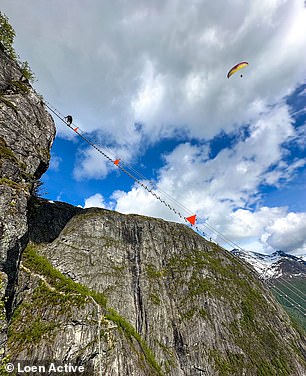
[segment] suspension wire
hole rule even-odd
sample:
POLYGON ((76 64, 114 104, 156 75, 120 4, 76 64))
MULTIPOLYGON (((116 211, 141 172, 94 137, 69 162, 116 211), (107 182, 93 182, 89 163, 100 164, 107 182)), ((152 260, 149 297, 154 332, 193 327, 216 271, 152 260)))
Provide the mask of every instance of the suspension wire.
MULTIPOLYGON (((165 200, 171 201, 181 208, 181 210, 188 214, 188 215, 194 213, 166 192, 157 187, 156 189, 150 188, 145 182, 147 181, 154 186, 152 180, 148 179, 134 168, 126 165, 119 159, 120 163, 116 164, 119 169, 126 174, 133 180, 177 215, 183 220, 188 223, 202 236, 206 239, 207 235, 204 231, 199 228, 199 225, 194 225, 179 211, 178 211, 165 200), (163 199, 163 194, 167 199, 163 199), (137 177, 133 176, 137 174, 137 177)), ((45 102, 46 107, 72 130, 86 142, 108 160, 113 163, 116 161, 114 154, 112 159, 104 150, 101 145, 98 146, 84 136, 85 132, 79 127, 73 127, 65 121, 65 117, 49 103, 45 102)), ((244 249, 238 244, 228 238, 215 228, 206 222, 201 224, 201 226, 208 229, 210 233, 217 235, 217 239, 222 241, 226 244, 238 249, 245 254, 251 254, 251 252, 244 249)), ((303 297, 304 293, 288 281, 279 276, 278 280, 280 284, 285 285, 285 283, 289 284, 301 294, 301 298, 305 301, 303 297), (280 281, 282 278, 283 282, 280 281)), ((258 274, 253 267, 249 268, 254 274, 254 270, 258 274)), ((233 255, 230 251, 223 247, 223 249, 233 255)), ((286 286, 287 289, 293 292, 290 288, 286 286)), ((109 148, 109 154, 113 154, 109 148)), ((257 260, 258 263, 264 265, 264 264, 257 260)))
MULTIPOLYGON (((301 293, 301 290, 300 290, 295 286, 288 281, 286 282, 294 289, 298 292, 301 293)), ((306 299, 301 296, 302 300, 306 301, 306 299)), ((303 291, 302 294, 304 294, 303 291)))
POLYGON ((288 114, 291 116, 291 117, 295 115, 300 114, 306 113, 306 107, 304 107, 291 113, 288 114))
MULTIPOLYGON (((304 300, 302 301, 306 302, 306 299, 302 296, 304 295, 301 295, 296 292, 292 289, 287 286, 286 287, 284 283, 282 284, 290 291, 294 294, 300 298, 298 299, 304 300)), ((284 282, 285 280, 288 284, 290 286, 294 287, 288 280, 287 282, 284 278, 284 282)))
MULTIPOLYGON (((153 189, 154 185, 153 181, 142 174, 131 166, 126 165, 119 157, 120 162, 120 166, 124 168, 125 172, 129 172, 137 176, 138 180, 147 181, 152 187, 148 189, 158 193, 161 199, 162 194, 167 198, 172 201, 178 206, 180 206, 182 211, 184 211, 190 215, 194 213, 191 211, 166 192, 157 187, 153 189)), ((61 120, 71 129, 75 131, 79 135, 88 133, 80 127, 73 128, 67 124, 65 120, 65 116, 52 106, 49 102, 45 101, 46 106, 61 120), (77 132, 74 130, 77 129, 77 132)), ((104 145, 101 145, 96 137, 91 137, 91 143, 97 146, 104 152, 108 151, 108 155, 111 155, 112 163, 116 158, 112 150, 104 145)), ((136 180, 133 176, 133 180, 137 181, 136 180)), ((174 211, 176 215, 178 213, 174 211)), ((85 141, 89 143, 88 140, 85 141)))
POLYGON ((304 300, 302 301, 306 302, 306 299, 304 297, 306 294, 302 291, 300 290, 290 282, 286 279, 281 276, 277 278, 277 280, 281 279, 283 281, 283 285, 288 285, 291 287, 285 286, 285 287, 294 294, 300 298, 298 299, 304 300), (294 291, 295 290, 297 291, 294 291))
POLYGON ((283 291, 276 286, 272 284, 270 284, 270 287, 278 292, 280 297, 287 301, 290 305, 297 309, 303 316, 306 316, 306 309, 298 303, 283 291))
MULTIPOLYGON (((126 174, 137 183, 147 191, 150 193, 162 203, 171 210, 175 212, 180 218, 185 220, 185 222, 188 222, 187 218, 183 216, 180 212, 178 212, 173 208, 164 200, 153 191, 147 187, 144 183, 133 175, 125 168, 119 164, 118 163, 117 167, 126 174)), ((104 151, 99 148, 93 143, 84 136, 78 130, 78 128, 74 128, 64 120, 64 117, 62 117, 55 111, 58 111, 54 109, 47 104, 45 103, 46 106, 61 120, 87 143, 94 148, 102 155, 111 162, 114 163, 113 159, 107 155, 104 151)))

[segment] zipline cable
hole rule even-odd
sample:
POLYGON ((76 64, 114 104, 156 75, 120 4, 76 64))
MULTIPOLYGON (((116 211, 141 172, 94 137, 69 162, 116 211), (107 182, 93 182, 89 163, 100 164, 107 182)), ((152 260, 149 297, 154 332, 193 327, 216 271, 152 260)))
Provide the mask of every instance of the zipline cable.
MULTIPOLYGON (((147 191, 150 193, 162 203, 167 207, 172 210, 175 214, 179 215, 180 218, 185 220, 186 223, 189 220, 180 213, 173 208, 164 200, 160 197, 153 191, 147 187, 144 183, 130 173, 129 171, 119 164, 116 166, 147 191)), ((52 108, 47 104, 45 102, 45 104, 50 110, 51 111, 71 129, 86 142, 92 147, 95 149, 102 155, 111 162, 114 163, 114 160, 110 157, 102 150, 84 136, 79 132, 78 133, 78 128, 74 128, 70 125, 64 120, 64 117, 62 117, 52 108)))
MULTIPOLYGON (((65 121, 65 117, 56 109, 47 102, 45 102, 46 107, 72 130, 86 142, 108 160, 116 165, 120 170, 126 174, 138 184, 176 214, 177 215, 186 222, 191 224, 199 234, 206 239, 206 233, 200 229, 198 225, 190 222, 189 217, 184 216, 181 212, 177 210, 160 196, 164 195, 168 201, 172 201, 184 211, 191 216, 191 211, 166 192, 157 187, 156 189, 149 188, 145 183, 147 181, 154 186, 151 180, 148 179, 132 167, 128 167, 119 159, 115 159, 115 156, 111 157, 103 150, 102 146, 99 147, 93 142, 83 135, 85 131, 81 133, 81 127, 73 127, 65 121), (115 162, 120 161, 120 164, 115 162), (137 177, 133 176, 137 174, 137 177)), ((229 239, 211 225, 206 222, 201 224, 202 227, 206 228, 226 244, 238 249, 245 254, 251 254, 251 252, 245 250, 235 242, 229 239)), ((278 281, 284 285, 285 283, 289 284, 298 291, 302 296, 301 298, 305 301, 303 297, 304 293, 294 286, 289 283, 289 281, 283 279, 284 282, 278 281)), ((249 268, 252 272, 256 272, 254 268, 249 268)), ((226 251, 233 255, 233 254, 225 248, 222 248, 226 251)), ((287 289, 293 292, 290 288, 286 286, 287 289)), ((109 149, 109 154, 113 154, 112 153, 109 149)))
POLYGON ((280 298, 282 298, 287 301, 290 305, 297 309, 303 316, 306 316, 306 309, 285 293, 276 286, 272 284, 270 284, 271 289, 272 289, 276 290, 279 294, 280 298))

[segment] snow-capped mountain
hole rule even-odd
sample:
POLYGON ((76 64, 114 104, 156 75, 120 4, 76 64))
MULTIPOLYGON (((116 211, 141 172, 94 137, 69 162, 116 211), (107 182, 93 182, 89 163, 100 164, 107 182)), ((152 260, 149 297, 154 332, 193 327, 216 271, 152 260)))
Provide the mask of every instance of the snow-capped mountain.
POLYGON ((286 253, 281 251, 277 251, 270 255, 267 255, 254 252, 248 252, 237 249, 233 249, 231 252, 236 256, 237 256, 253 266, 256 271, 260 274, 261 278, 266 279, 276 279, 280 277, 287 278, 306 278, 306 262, 304 258, 306 259, 306 256, 301 257, 297 257, 286 253))

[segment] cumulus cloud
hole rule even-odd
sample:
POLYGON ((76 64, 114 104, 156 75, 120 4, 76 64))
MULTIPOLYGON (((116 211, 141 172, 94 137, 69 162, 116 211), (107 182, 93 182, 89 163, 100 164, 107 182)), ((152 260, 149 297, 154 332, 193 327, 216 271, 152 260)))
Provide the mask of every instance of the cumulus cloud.
POLYGON ((50 162, 49 169, 56 171, 58 171, 61 163, 62 162, 62 158, 61 157, 56 155, 52 155, 51 158, 50 162))
POLYGON ((127 163, 133 163, 133 149, 129 149, 126 145, 121 147, 107 147, 96 143, 96 148, 89 147, 80 151, 78 157, 78 163, 76 163, 73 173, 76 180, 91 179, 101 179, 105 178, 108 173, 117 169, 112 162, 118 159, 127 163), (98 152, 97 147, 99 150, 98 152))
MULTIPOLYGON (((279 229, 286 226, 288 234, 293 214, 282 208, 249 209, 260 202, 260 185, 277 186, 284 180, 288 181, 305 162, 302 158, 289 163, 285 157, 287 152, 284 143, 295 139, 301 149, 305 136, 305 127, 295 131, 283 99, 305 80, 306 68, 300 52, 306 50, 306 10, 301 0, 272 1, 268 0, 232 1, 230 7, 226 1, 173 0, 144 2, 139 0, 109 2, 94 0, 87 3, 85 13, 83 0, 63 1, 29 0, 25 8, 22 0, 4 0, 1 5, 17 32, 16 47, 22 58, 28 60, 39 80, 36 86, 43 95, 65 114, 71 112, 77 125, 96 136, 101 144, 109 146, 114 159, 121 158, 128 163, 144 153, 149 144, 183 133, 196 141, 194 146, 186 141, 166 155, 155 184, 161 197, 168 200, 168 194, 189 209, 178 208, 185 215, 196 212, 220 231, 254 247, 275 247, 281 244, 279 229), (241 139, 231 148, 224 149, 211 159, 208 141, 221 132, 234 134, 248 124, 249 135, 241 139), (242 60, 249 60, 249 66, 243 70, 243 79, 239 74, 227 79, 226 74, 230 67, 242 60)), ((129 192, 118 191, 113 194, 117 210, 124 212, 136 212, 174 220, 175 216, 149 193, 134 185, 129 192)), ((103 178, 114 168, 94 150, 80 150, 74 172, 75 179, 103 178)), ((291 244, 295 250, 304 247, 298 235, 291 232, 296 241, 291 244)), ((65 126, 58 126, 58 135, 69 137, 65 126)), ((104 199, 97 196, 94 201, 104 206, 104 199)), ((297 224, 299 234, 304 230, 297 224)))
POLYGON ((286 252, 294 250, 297 254, 306 252, 306 240, 305 236, 306 232, 306 213, 288 213, 286 216, 278 218, 269 226, 266 229, 268 235, 267 239, 267 243, 272 247, 276 249, 280 249, 286 252))
MULTIPOLYGON (((185 216, 197 213, 203 231, 216 240, 222 241, 213 230, 205 225, 207 223, 227 238, 238 242, 249 250, 271 252, 276 245, 274 227, 279 219, 286 218, 290 214, 286 207, 256 207, 260 202, 261 197, 260 190, 261 185, 280 185, 282 180, 289 181, 292 177, 305 163, 304 159, 297 160, 290 163, 285 161, 287 150, 284 145, 288 139, 294 138, 296 134, 286 106, 281 106, 261 115, 250 127, 248 136, 237 141, 235 146, 221 150, 213 159, 209 158, 209 145, 192 145, 188 143, 179 144, 170 154, 164 156, 165 164, 160 170, 156 184, 156 193, 164 200, 185 216), (251 209, 252 204, 256 209, 251 209)), ((126 213, 133 212, 161 217, 171 220, 180 220, 177 216, 154 198, 150 193, 135 185, 129 192, 117 192, 113 197, 116 201, 116 210, 126 213)), ((296 231, 304 238, 306 238, 301 228, 296 231)), ((292 246, 291 251, 296 252, 297 248, 292 246)))
POLYGON ((106 204, 104 198, 100 193, 97 193, 85 199, 84 208, 96 207, 101 208, 109 208, 109 205, 106 204))
POLYGON ((57 0, 51 2, 32 0, 20 14, 22 0, 4 1, 3 7, 17 30, 17 46, 23 57, 29 60, 39 80, 37 85, 44 95, 65 111, 73 112, 87 131, 99 130, 121 145, 128 139, 136 144, 141 141, 134 126, 135 122, 142 122, 145 136, 153 141, 182 127, 193 137, 211 138, 222 130, 231 131, 251 119, 254 114, 254 105, 260 101, 266 104, 276 103, 305 76, 306 68, 301 60, 300 51, 306 50, 306 11, 300 0, 286 0, 279 2, 267 0, 256 0, 249 2, 233 1, 230 6, 224 1, 184 1, 172 0, 152 2, 134 0, 123 3, 115 0, 110 7, 107 1, 91 1, 83 12, 84 2, 79 0, 64 2, 57 0), (239 61, 246 59, 250 62, 243 80, 237 75, 227 81, 226 74, 228 69, 239 61))
POLYGON ((73 174, 76 180, 89 179, 95 179, 104 178, 108 173, 108 167, 107 160, 102 158, 97 158, 97 150, 90 148, 88 148, 79 153, 79 163, 76 164, 74 169, 73 174))
MULTIPOLYGON (((224 200, 231 201, 233 206, 239 207, 253 202, 253 195, 262 183, 270 184, 266 180, 270 173, 269 169, 280 164, 279 171, 279 179, 289 173, 282 166, 282 158, 286 151, 281 146, 294 132, 286 107, 282 107, 262 115, 250 128, 250 134, 246 139, 239 142, 232 148, 223 149, 214 159, 207 159, 207 149, 200 147, 192 146, 188 143, 178 146, 172 153, 165 157, 167 165, 160 171, 161 185, 165 185, 162 180, 175 182, 176 186, 167 187, 173 193, 178 191, 181 198, 188 196, 193 191, 194 210, 202 208, 210 210, 207 206, 205 196, 213 197, 219 201, 224 200)), ((189 200, 187 197, 184 201, 189 200)))

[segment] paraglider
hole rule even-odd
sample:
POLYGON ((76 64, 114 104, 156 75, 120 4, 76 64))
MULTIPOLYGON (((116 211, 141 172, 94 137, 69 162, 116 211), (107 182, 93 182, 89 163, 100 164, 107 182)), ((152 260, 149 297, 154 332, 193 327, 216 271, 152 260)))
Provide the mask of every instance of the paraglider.
MULTIPOLYGON (((248 66, 248 62, 240 62, 230 69, 227 75, 227 78, 229 78, 235 73, 239 70, 247 66, 248 66)), ((241 73, 240 77, 243 77, 241 73)))

